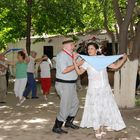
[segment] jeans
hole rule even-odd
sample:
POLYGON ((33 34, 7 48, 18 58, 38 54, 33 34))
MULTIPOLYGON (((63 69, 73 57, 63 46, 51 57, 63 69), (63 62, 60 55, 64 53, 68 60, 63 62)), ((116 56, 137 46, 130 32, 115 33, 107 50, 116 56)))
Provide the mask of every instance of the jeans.
POLYGON ((36 83, 34 76, 34 74, 32 73, 27 73, 27 85, 25 90, 23 94, 24 97, 27 97, 32 90, 32 97, 36 97, 37 88, 36 83))

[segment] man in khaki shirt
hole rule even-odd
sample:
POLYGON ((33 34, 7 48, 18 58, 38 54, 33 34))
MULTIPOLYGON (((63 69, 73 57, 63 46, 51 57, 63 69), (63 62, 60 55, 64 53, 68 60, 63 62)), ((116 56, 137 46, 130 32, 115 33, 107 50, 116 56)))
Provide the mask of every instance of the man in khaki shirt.
MULTIPOLYGON (((60 108, 56 118, 55 123, 52 130, 53 132, 58 134, 67 133, 67 131, 63 130, 62 128, 64 121, 65 123, 65 127, 68 128, 76 129, 80 128, 73 123, 77 113, 79 106, 79 100, 77 96, 76 85, 76 83, 78 76, 75 70, 73 63, 73 61, 75 45, 74 41, 71 39, 67 39, 62 43, 63 45, 63 49, 57 54, 56 61, 56 81, 55 86, 57 93, 60 97, 60 108)), ((80 66, 83 62, 78 60, 77 64, 80 66)))

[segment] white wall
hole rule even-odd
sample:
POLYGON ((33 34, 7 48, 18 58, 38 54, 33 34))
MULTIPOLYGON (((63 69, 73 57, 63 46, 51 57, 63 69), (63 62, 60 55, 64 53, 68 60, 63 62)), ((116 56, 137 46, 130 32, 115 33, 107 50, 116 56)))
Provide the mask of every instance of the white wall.
MULTIPOLYGON (((36 56, 41 57, 43 54, 43 47, 46 46, 53 46, 54 48, 53 47, 54 51, 54 55, 53 53, 54 56, 60 51, 62 47, 62 43, 64 39, 64 37, 62 36, 55 36, 57 37, 52 37, 46 38, 44 42, 38 42, 34 44, 33 42, 37 39, 33 38, 31 40, 31 50, 33 50, 37 52, 39 54, 36 56), (53 41, 49 42, 50 38, 53 41)), ((93 36, 94 36, 102 40, 109 40, 107 41, 111 42, 110 38, 107 35, 103 34, 95 35, 88 34, 90 35, 80 36, 79 35, 79 39, 78 43, 79 43, 83 40, 86 40, 92 37, 93 36)), ((15 43, 10 43, 8 44, 8 48, 25 48, 26 44, 26 40, 24 39, 21 40, 15 43)), ((15 60, 15 54, 13 53, 14 54, 10 53, 12 54, 8 55, 8 58, 12 59, 10 60, 15 60)))
MULTIPOLYGON (((54 50, 53 55, 56 56, 56 54, 60 51, 62 47, 62 43, 64 39, 64 36, 53 36, 55 37, 50 37, 45 39, 45 41, 34 43, 33 43, 36 39, 37 38, 32 38, 31 41, 31 50, 33 50, 37 52, 37 57, 39 57, 37 58, 42 57, 43 53, 44 46, 51 46, 55 47, 52 49, 54 50), (51 39, 52 41, 50 42, 49 40, 51 39)), ((101 41, 105 40, 109 40, 107 41, 111 42, 111 40, 107 34, 99 34, 95 33, 97 34, 90 34, 83 36, 79 36, 79 41, 76 43, 79 43, 83 41, 83 40, 87 40, 92 37, 95 36, 95 37, 100 39, 101 41)), ((24 39, 21 40, 15 43, 10 43, 8 44, 8 48, 21 48, 25 49, 26 47, 26 40, 24 39)), ((17 54, 15 53, 11 53, 7 55, 8 60, 15 61, 16 61, 16 58, 17 54)), ((12 69, 13 74, 15 73, 15 69, 12 69)))

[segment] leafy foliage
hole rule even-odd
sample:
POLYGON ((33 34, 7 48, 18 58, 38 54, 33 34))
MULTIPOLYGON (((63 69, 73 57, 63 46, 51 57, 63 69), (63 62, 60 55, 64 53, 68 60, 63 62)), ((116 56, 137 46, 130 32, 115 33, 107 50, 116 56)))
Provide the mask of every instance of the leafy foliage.
POLYGON ((5 0, 1 0, 0 3, 0 49, 4 47, 5 47, 8 42, 15 42, 16 40, 17 39, 21 39, 19 38, 25 37, 25 32, 26 18, 25 5, 24 0, 5 0))
POLYGON ((43 1, 39 1, 33 5, 35 9, 32 9, 36 12, 32 16, 37 18, 33 18, 33 26, 35 33, 40 34, 44 33, 44 32, 48 34, 66 34, 72 32, 76 32, 83 29, 85 27, 81 20, 82 14, 82 1, 80 0, 79 1, 75 0, 68 0, 70 1, 62 0, 41 0, 43 1))
MULTIPOLYGON (((84 32, 96 30, 100 30, 105 28, 105 23, 110 31, 114 32, 115 31, 115 27, 113 26, 117 24, 115 17, 112 4, 112 0, 57 0, 32 0, 32 35, 37 35, 35 34, 42 35, 43 33, 50 34, 61 34, 65 35, 69 33, 84 32)), ((0 3, 0 47, 5 47, 8 42, 14 42, 18 39, 20 39, 24 37, 26 37, 27 11, 27 5, 26 0, 1 0, 0 3)), ((122 17, 125 13, 125 12, 127 5, 127 1, 121 0, 119 0, 119 4, 121 9, 122 15, 122 17)), ((138 22, 139 19, 137 15, 135 18, 135 22, 134 23, 138 22)), ((138 0, 137 1, 136 6, 140 5, 140 1, 138 0)), ((137 14, 137 12, 139 8, 136 8, 135 10, 137 14)))

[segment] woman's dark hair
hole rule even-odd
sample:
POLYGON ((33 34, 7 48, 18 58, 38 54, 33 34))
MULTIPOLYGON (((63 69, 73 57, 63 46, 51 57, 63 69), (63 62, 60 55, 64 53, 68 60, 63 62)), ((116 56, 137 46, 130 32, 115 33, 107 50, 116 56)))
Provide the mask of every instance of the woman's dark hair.
POLYGON ((87 50, 90 45, 94 46, 96 50, 100 48, 99 47, 98 44, 94 43, 95 42, 91 42, 87 44, 87 50))
POLYGON ((26 58, 26 54, 22 51, 19 51, 18 53, 24 60, 26 58))
MULTIPOLYGON (((94 46, 95 49, 98 50, 99 48, 98 44, 97 44, 93 42, 89 42, 86 47, 87 55, 88 53, 88 48, 90 45, 94 46)), ((100 52, 97 51, 97 56, 98 55, 100 55, 100 52)))

